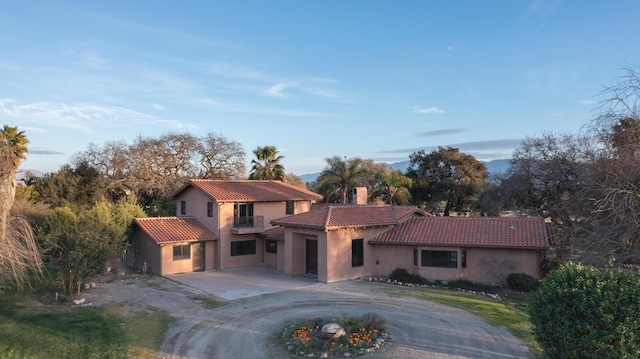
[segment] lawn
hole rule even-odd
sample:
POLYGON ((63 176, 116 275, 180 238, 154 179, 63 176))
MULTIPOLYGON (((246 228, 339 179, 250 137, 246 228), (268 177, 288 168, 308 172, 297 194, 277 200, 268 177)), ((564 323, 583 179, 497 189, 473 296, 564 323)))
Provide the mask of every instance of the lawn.
POLYGON ((9 359, 70 358, 86 359, 95 358, 157 358, 165 332, 174 321, 167 313, 151 310, 132 309, 126 306, 113 307, 85 308, 71 306, 68 300, 44 305, 37 299, 57 290, 55 269, 46 272, 44 277, 34 281, 38 283, 31 291, 15 292, 8 290, 0 293, 0 357, 9 359))
POLYGON ((504 326, 516 337, 525 342, 536 357, 542 357, 542 349, 533 337, 532 329, 532 325, 524 309, 527 305, 528 297, 520 295, 509 297, 504 297, 499 301, 487 297, 447 290, 443 290, 427 288, 421 288, 399 289, 384 289, 385 292, 391 295, 402 296, 411 296, 465 310, 484 319, 491 324, 495 326, 504 326))

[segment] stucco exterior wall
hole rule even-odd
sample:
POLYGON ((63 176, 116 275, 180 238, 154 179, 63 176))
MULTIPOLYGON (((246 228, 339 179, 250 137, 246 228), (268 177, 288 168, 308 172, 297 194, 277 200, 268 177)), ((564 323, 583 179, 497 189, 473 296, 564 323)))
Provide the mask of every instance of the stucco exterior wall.
POLYGON ((467 269, 464 273, 464 279, 475 282, 491 284, 499 284, 500 280, 504 281, 509 273, 525 273, 537 279, 539 275, 540 264, 538 250, 498 249, 486 249, 478 248, 476 249, 467 249, 467 269))
POLYGON ((193 251, 193 246, 190 246, 191 254, 189 259, 173 260, 173 245, 184 245, 190 243, 172 243, 160 246, 160 255, 162 263, 161 271, 158 274, 162 275, 189 272, 193 272, 193 264, 192 264, 194 249, 193 251))
POLYGON ((375 263, 376 259, 374 255, 372 246, 368 245, 367 241, 370 237, 387 229, 387 227, 376 227, 372 228, 358 229, 351 228, 347 229, 328 231, 327 236, 326 254, 319 251, 320 261, 327 262, 327 274, 325 279, 318 276, 318 280, 328 283, 338 281, 358 278, 372 274, 371 272, 376 269, 375 263), (364 239, 364 265, 356 267, 352 266, 352 239, 364 239))
POLYGON ((413 249, 417 247, 410 246, 388 245, 367 245, 371 247, 372 261, 366 263, 368 272, 370 275, 383 276, 388 277, 392 271, 398 268, 403 268, 412 273, 418 273, 419 269, 419 263, 417 267, 413 263, 413 249), (376 265, 376 260, 378 264, 376 265))
POLYGON ((132 245, 131 249, 132 253, 131 257, 133 262, 129 264, 136 270, 142 270, 144 263, 146 262, 148 270, 153 273, 161 274, 160 248, 153 239, 149 237, 146 233, 140 230, 137 230, 131 242, 132 245))
MULTIPOLYGON (((306 239, 316 240, 320 243, 319 238, 326 238, 324 232, 320 231, 291 229, 293 230, 285 230, 285 237, 283 245, 283 265, 284 273, 290 275, 306 275, 306 239)), ((321 272, 327 270, 320 268, 320 263, 318 263, 318 280, 320 280, 321 272)), ((320 248, 318 248, 318 252, 320 252, 320 248)))
MULTIPOLYGON (((279 243, 278 254, 265 253, 265 241, 255 233, 238 234, 232 233, 234 218, 234 203, 213 203, 213 217, 207 217, 207 203, 214 200, 206 194, 197 188, 189 187, 182 191, 176 199, 176 216, 192 216, 219 236, 219 240, 206 245, 205 250, 205 270, 230 268, 263 264, 273 266, 284 270, 285 260, 283 242, 279 243), (231 241, 256 240, 256 254, 251 255, 231 256, 231 241), (181 201, 186 201, 186 214, 181 214, 181 201)), ((272 228, 270 221, 286 216, 286 201, 277 202, 253 202, 253 216, 263 216, 263 229, 272 228)), ((308 211, 311 207, 311 201, 294 201, 294 213, 298 214, 308 211)))
POLYGON ((504 280, 509 273, 525 273, 535 278, 539 276, 539 254, 537 250, 510 249, 476 248, 442 247, 391 245, 373 245, 372 255, 380 262, 377 268, 367 267, 367 272, 371 275, 377 275, 388 276, 395 268, 403 268, 412 273, 418 274, 431 281, 438 280, 447 281, 455 279, 463 279, 478 283, 489 284, 500 284, 500 279, 504 280), (423 267, 421 263, 421 250, 457 251, 458 268, 423 267), (462 251, 466 251, 466 268, 462 268, 462 251), (414 264, 414 249, 418 250, 418 258, 417 265, 414 264))

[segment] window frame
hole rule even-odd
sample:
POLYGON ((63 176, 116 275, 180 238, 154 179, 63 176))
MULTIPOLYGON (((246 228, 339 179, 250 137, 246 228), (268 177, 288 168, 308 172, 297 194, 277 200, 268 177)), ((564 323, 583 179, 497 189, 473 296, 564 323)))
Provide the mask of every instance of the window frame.
POLYGON ((285 203, 285 214, 288 215, 294 215, 295 213, 295 201, 291 200, 287 200, 285 203))
POLYGON ((186 202, 185 200, 181 200, 180 203, 180 214, 182 215, 186 215, 186 202))
POLYGON ((278 244, 277 246, 278 241, 270 239, 266 239, 265 242, 265 252, 268 253, 277 254, 277 250, 278 244))
POLYGON ((178 244, 172 246, 173 254, 173 261, 190 260, 191 258, 191 244, 178 244), (177 250, 180 253, 176 254, 177 250))
POLYGON ((426 250, 422 249, 420 255, 420 261, 421 267, 446 268, 458 268, 458 251, 436 250, 426 250))
POLYGON ((213 202, 207 202, 207 217, 212 218, 213 216, 213 202))
POLYGON ((364 266, 364 239, 362 238, 358 238, 356 239, 352 239, 352 267, 360 267, 364 266))
POLYGON ((257 254, 256 249, 256 240, 254 239, 252 240, 248 240, 232 241, 230 245, 230 254, 232 257, 249 255, 253 255, 257 254))

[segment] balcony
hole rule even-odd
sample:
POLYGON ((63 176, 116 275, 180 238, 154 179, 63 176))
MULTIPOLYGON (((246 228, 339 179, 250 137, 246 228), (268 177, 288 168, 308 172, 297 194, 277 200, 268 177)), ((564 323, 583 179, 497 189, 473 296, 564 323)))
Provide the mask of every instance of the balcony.
POLYGON ((246 216, 244 217, 234 217, 233 229, 231 229, 231 233, 236 234, 243 234, 262 233, 264 230, 264 216, 246 216))

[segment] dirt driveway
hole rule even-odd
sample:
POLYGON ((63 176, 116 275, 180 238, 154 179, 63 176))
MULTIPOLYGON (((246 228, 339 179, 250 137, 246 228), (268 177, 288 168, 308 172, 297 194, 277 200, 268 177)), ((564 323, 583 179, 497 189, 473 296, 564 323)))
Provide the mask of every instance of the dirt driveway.
POLYGON ((102 284, 86 293, 86 298, 101 305, 124 304, 141 308, 151 307, 171 313, 178 320, 166 334, 160 357, 169 359, 242 358, 286 358, 291 356, 275 343, 274 336, 287 323, 310 317, 337 318, 342 315, 358 316, 368 312, 374 312, 384 317, 389 337, 387 345, 381 351, 365 356, 368 358, 531 358, 527 346, 502 327, 493 327, 480 318, 461 310, 430 302, 409 297, 396 297, 388 295, 381 290, 388 284, 354 281, 314 285, 228 301, 226 305, 213 309, 206 309, 195 298, 212 295, 201 290, 161 277, 145 277, 102 284))

